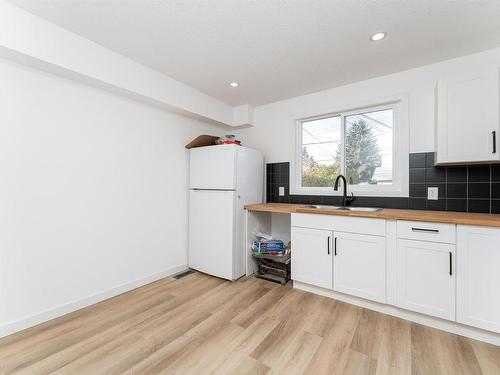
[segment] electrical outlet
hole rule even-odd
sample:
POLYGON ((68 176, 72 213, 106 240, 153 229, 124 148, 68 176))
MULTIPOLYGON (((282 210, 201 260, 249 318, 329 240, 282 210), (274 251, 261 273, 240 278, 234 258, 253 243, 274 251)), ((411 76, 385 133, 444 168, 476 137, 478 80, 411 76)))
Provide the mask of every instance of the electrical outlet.
POLYGON ((279 189, 279 196, 284 196, 285 194, 285 190, 283 186, 280 186, 279 189))
POLYGON ((438 187, 428 187, 428 191, 427 198, 429 200, 438 200, 438 187))

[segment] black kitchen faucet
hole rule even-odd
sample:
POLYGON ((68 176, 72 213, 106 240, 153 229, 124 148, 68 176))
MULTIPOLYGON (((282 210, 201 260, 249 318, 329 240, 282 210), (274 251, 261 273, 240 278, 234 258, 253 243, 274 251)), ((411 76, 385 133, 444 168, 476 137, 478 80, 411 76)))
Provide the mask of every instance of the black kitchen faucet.
POLYGON ((334 188, 335 191, 338 191, 338 187, 339 181, 341 178, 343 181, 343 191, 342 202, 342 206, 346 206, 350 203, 355 200, 355 196, 354 198, 352 191, 350 197, 347 196, 347 181, 345 177, 341 174, 339 174, 335 181, 334 188))

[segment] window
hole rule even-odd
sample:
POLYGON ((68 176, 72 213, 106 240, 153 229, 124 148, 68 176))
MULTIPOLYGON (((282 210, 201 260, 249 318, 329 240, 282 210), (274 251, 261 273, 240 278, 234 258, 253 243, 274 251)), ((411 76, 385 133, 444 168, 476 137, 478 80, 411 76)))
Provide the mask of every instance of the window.
POLYGON ((292 179, 292 194, 334 194, 332 187, 338 175, 343 174, 347 179, 349 188, 354 194, 363 195, 381 195, 391 192, 395 195, 401 195, 401 174, 398 168, 401 164, 398 153, 403 149, 396 144, 398 132, 395 128, 398 106, 396 102, 395 104, 367 108, 359 110, 339 113, 318 117, 304 119, 297 122, 297 132, 296 153, 294 165, 294 175, 292 179))
POLYGON ((350 115, 345 117, 345 175, 350 185, 383 184, 392 184, 393 178, 393 168, 392 170, 393 158, 392 146, 393 138, 393 122, 394 112, 392 108, 384 110, 350 115))
POLYGON ((322 187, 333 186, 334 181, 340 172, 341 161, 339 157, 339 150, 341 150, 342 144, 341 118, 338 116, 326 118, 304 121, 302 125, 302 186, 307 187, 322 187))

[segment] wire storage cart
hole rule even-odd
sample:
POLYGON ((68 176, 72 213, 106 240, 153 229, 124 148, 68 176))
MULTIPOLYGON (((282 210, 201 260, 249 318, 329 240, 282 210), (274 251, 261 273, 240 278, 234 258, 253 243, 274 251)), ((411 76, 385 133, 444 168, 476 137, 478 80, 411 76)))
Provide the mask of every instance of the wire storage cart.
POLYGON ((280 283, 284 286, 290 279, 290 265, 291 261, 290 254, 279 256, 275 255, 254 253, 253 256, 256 259, 258 267, 256 277, 257 277, 271 281, 280 283))

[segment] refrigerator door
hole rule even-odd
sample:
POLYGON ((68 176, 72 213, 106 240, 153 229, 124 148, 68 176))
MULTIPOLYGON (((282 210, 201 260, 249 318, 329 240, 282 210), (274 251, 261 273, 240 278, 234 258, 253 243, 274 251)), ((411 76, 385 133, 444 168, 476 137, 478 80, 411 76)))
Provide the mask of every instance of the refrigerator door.
POLYGON ((236 159, 237 151, 235 145, 220 145, 218 146, 211 146, 196 148, 190 150, 190 189, 207 189, 230 190, 236 189, 236 159))
POLYGON ((188 261, 189 267, 211 275, 230 280, 234 279, 233 269, 235 237, 235 224, 234 213, 235 197, 236 193, 232 191, 200 190, 190 190, 189 224, 189 240, 188 261))

